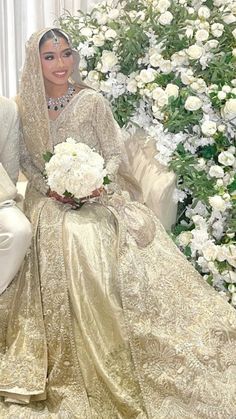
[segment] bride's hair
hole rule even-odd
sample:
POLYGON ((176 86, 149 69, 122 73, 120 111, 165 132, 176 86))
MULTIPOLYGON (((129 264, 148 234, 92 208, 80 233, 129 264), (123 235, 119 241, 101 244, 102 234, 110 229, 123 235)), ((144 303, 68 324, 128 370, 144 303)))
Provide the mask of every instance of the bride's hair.
POLYGON ((45 42, 51 39, 56 41, 57 43, 57 38, 63 38, 70 46, 70 40, 66 33, 65 33, 58 28, 52 28, 45 33, 40 40, 39 45, 39 50, 45 42))

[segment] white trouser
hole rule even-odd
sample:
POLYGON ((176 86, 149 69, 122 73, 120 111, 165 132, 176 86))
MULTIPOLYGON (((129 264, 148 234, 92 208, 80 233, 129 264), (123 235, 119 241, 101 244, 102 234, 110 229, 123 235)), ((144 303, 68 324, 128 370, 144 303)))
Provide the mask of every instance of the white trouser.
POLYGON ((32 233, 31 232, 31 224, 21 211, 15 206, 13 200, 0 204, 0 294, 2 294, 10 283, 18 271, 23 260, 27 250, 30 245, 32 233))

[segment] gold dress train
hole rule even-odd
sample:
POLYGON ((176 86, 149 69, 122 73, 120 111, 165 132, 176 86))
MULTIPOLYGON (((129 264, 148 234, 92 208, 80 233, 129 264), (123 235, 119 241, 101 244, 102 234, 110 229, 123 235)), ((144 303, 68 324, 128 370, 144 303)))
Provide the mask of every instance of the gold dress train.
POLYGON ((97 93, 89 89, 81 90, 53 122, 49 123, 37 50, 41 33, 32 38, 22 79, 23 89, 20 96, 24 141, 22 164, 29 181, 26 197, 26 212, 34 226, 33 244, 17 279, 0 299, 1 332, 0 339, 1 360, 0 367, 0 418, 21 419, 135 419, 233 419, 236 415, 236 311, 203 280, 173 243, 158 220, 149 209, 139 203, 129 200, 126 193, 121 192, 117 175, 120 157, 119 132, 106 101, 97 93), (41 174, 43 169, 42 153, 70 136, 85 143, 102 153, 113 179, 113 193, 75 210, 45 196, 45 183, 41 174))

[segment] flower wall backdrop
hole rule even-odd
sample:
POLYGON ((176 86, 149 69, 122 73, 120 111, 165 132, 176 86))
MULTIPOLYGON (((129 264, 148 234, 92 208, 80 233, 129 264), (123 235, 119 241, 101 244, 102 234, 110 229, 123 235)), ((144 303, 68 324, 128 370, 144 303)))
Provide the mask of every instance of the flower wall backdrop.
POLYGON ((173 230, 173 237, 180 248, 208 282, 221 292, 232 304, 236 306, 236 242, 235 238, 236 224, 236 160, 235 156, 236 96, 236 2, 228 0, 181 0, 177 1, 165 0, 133 0, 128 1, 103 1, 88 14, 79 13, 78 16, 63 16, 60 21, 61 27, 71 35, 74 47, 78 49, 81 57, 80 70, 86 82, 103 93, 112 104, 115 117, 121 126, 132 132, 138 126, 146 130, 148 138, 155 138, 157 153, 156 157, 162 164, 167 165, 174 170, 177 176, 177 186, 174 198, 179 201, 179 213, 177 223, 173 230))

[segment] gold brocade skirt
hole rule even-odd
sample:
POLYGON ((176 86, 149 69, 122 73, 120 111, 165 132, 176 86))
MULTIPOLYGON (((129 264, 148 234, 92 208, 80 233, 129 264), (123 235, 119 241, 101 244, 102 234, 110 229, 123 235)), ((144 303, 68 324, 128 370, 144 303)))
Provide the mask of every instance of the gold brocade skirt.
POLYGON ((236 414, 235 402, 236 390, 236 312, 206 283, 181 254, 158 221, 146 207, 115 196, 108 204, 90 203, 76 210, 39 195, 35 190, 28 190, 27 211, 35 227, 33 244, 18 278, 0 302, 0 315, 2 300, 8 313, 3 316, 3 330, 1 334, 0 391, 3 397, 0 402, 0 418, 32 419, 36 418, 51 419, 99 419, 232 419, 236 414))

